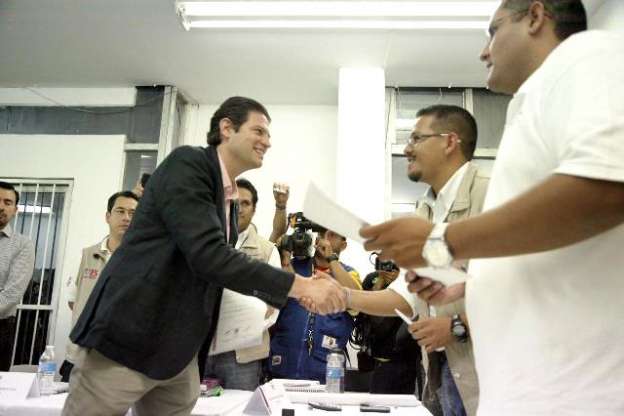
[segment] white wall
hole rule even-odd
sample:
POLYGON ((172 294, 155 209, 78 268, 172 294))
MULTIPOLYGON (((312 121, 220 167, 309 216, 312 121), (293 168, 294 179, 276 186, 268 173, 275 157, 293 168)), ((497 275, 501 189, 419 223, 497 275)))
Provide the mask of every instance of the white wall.
MULTIPOLYGON (((272 119, 271 128, 271 148, 266 154, 262 168, 247 172, 241 175, 251 181, 258 191, 259 201, 254 221, 262 235, 268 238, 271 232, 274 209, 274 201, 272 191, 273 181, 284 182, 290 184, 290 196, 288 206, 288 212, 302 211, 304 195, 308 182, 312 179, 330 195, 335 196, 337 113, 337 108, 333 106, 266 106, 272 119)), ((185 135, 185 144, 200 146, 206 146, 206 134, 209 129, 210 118, 219 106, 213 105, 203 105, 198 107, 194 126, 189 127, 192 133, 185 135)))
POLYGON ((62 259, 57 258, 57 279, 62 279, 58 299, 58 316, 54 338, 57 354, 57 360, 61 362, 65 354, 65 347, 71 324, 71 313, 67 305, 67 296, 66 283, 69 276, 75 276, 79 265, 82 248, 93 244, 102 239, 107 233, 108 229, 104 220, 107 198, 120 189, 122 178, 124 136, 4 135, 0 135, 0 154, 4 155, 0 171, 0 176, 19 178, 56 178, 73 180, 73 188, 69 210, 69 219, 67 237, 61 251, 64 255, 62 259))
MULTIPOLYGON (((347 164, 353 169, 366 169, 360 161, 366 151, 373 151, 368 147, 363 145, 352 149, 352 153, 344 160, 336 161, 336 154, 338 150, 337 139, 338 108, 334 106, 300 106, 266 105, 272 120, 271 126, 272 146, 265 157, 263 168, 247 172, 241 176, 250 180, 258 190, 259 200, 254 222, 258 227, 260 234, 268 238, 271 232, 274 207, 272 184, 276 181, 290 184, 291 194, 288 205, 288 213, 302 210, 306 187, 310 180, 315 181, 329 196, 336 197, 336 185, 340 180, 336 178, 338 164, 347 164)), ((202 105, 186 107, 189 113, 187 131, 182 134, 183 144, 205 146, 210 118, 219 105, 202 105)), ((368 261, 368 255, 357 243, 350 241, 350 245, 341 258, 347 263, 356 268, 363 276, 373 270, 368 261)), ((365 204, 367 195, 365 184, 354 181, 353 186, 362 190, 360 197, 365 204)))
POLYGON ((620 0, 607 0, 596 12, 589 20, 589 26, 593 29, 603 29, 624 32, 624 1, 620 0))

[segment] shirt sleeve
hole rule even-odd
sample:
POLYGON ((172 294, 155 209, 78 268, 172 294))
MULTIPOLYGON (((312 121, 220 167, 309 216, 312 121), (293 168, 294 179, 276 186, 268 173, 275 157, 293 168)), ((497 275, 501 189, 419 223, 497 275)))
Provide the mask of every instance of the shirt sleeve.
POLYGON ((20 303, 26 289, 32 277, 34 267, 35 255, 34 248, 31 241, 27 239, 10 262, 8 278, 5 286, 0 291, 0 317, 4 317, 11 312, 12 309, 20 303))
POLYGON ((624 48, 620 47, 613 51, 608 47, 596 47, 597 51, 585 59, 575 62, 556 81, 543 99, 541 123, 544 137, 555 146, 556 164, 555 173, 601 180, 624 182, 624 148, 622 139, 624 132, 624 83, 621 78, 624 73, 624 48))

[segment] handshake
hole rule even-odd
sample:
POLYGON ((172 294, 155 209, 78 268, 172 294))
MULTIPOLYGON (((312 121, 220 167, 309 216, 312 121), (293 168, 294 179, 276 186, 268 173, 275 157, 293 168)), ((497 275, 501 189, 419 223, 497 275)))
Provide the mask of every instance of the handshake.
POLYGON ((289 293, 289 296, 298 300, 300 304, 310 312, 324 315, 334 313, 345 311, 349 305, 349 289, 343 287, 334 279, 324 272, 318 272, 313 278, 306 278, 296 275, 294 282, 289 293))

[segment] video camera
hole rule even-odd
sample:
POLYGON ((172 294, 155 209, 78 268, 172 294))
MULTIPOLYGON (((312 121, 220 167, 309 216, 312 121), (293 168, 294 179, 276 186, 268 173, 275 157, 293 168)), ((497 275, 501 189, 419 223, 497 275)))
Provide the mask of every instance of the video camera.
POLYGON ((294 230, 292 234, 283 236, 280 243, 279 248, 280 251, 285 250, 291 252, 293 257, 298 259, 311 257, 312 255, 311 248, 313 243, 312 236, 308 231, 317 232, 324 231, 324 228, 321 227, 304 217, 302 212, 298 212, 289 214, 288 218, 290 227, 294 230))
MULTIPOLYGON (((399 270, 398 266, 394 263, 391 261, 383 261, 379 260, 379 253, 375 252, 373 252, 370 257, 375 256, 374 265, 376 271, 383 271, 390 272, 399 270)), ((371 263, 373 263, 372 260, 371 263)))

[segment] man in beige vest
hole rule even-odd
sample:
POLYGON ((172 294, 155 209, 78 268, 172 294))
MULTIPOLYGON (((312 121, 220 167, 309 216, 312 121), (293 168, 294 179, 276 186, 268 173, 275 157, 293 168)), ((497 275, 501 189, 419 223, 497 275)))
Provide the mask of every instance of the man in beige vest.
MULTIPOLYGON (((417 114, 416 124, 404 152, 408 159, 408 177, 412 180, 430 185, 424 197, 417 203, 416 214, 435 222, 452 222, 478 214, 481 210, 489 180, 480 174, 476 165, 471 162, 476 145, 477 129, 475 120, 465 109, 455 106, 435 105, 420 110, 417 114)), ((401 278, 395 280, 386 290, 371 292, 351 291, 351 308, 373 315, 392 316, 396 307, 407 314, 420 317, 409 329, 428 354, 427 373, 427 383, 422 399, 435 414, 438 400, 444 416, 475 415, 478 401, 478 385, 463 300, 440 308, 429 307, 408 291, 406 281, 401 278)))
MULTIPOLYGON (((122 191, 112 195, 108 200, 105 220, 109 227, 109 233, 106 238, 92 246, 83 249, 81 261, 77 274, 71 283, 68 298, 68 305, 72 312, 72 326, 76 323, 94 287, 101 272, 112 254, 121 243, 122 238, 129 226, 138 204, 138 197, 131 191, 122 191)), ((76 347, 72 342, 68 342, 66 359, 61 367, 60 372, 63 381, 68 382, 76 357, 76 347)))
MULTIPOLYGON (((269 356, 269 337, 268 330, 264 330, 261 344, 256 346, 222 353, 215 355, 209 355, 206 361, 204 377, 209 378, 216 378, 221 380, 223 387, 228 389, 253 390, 258 386, 262 377, 262 360, 269 356)), ((239 202, 238 221, 239 235, 236 248, 253 258, 267 263, 277 268, 281 267, 280 257, 274 243, 258 235, 256 227, 252 222, 258 200, 257 191, 250 181, 241 178, 236 180, 239 193, 239 202)), ((285 201, 282 196, 279 202, 275 210, 285 210, 285 201)), ((267 306, 266 319, 273 314, 277 314, 277 310, 267 306)))

